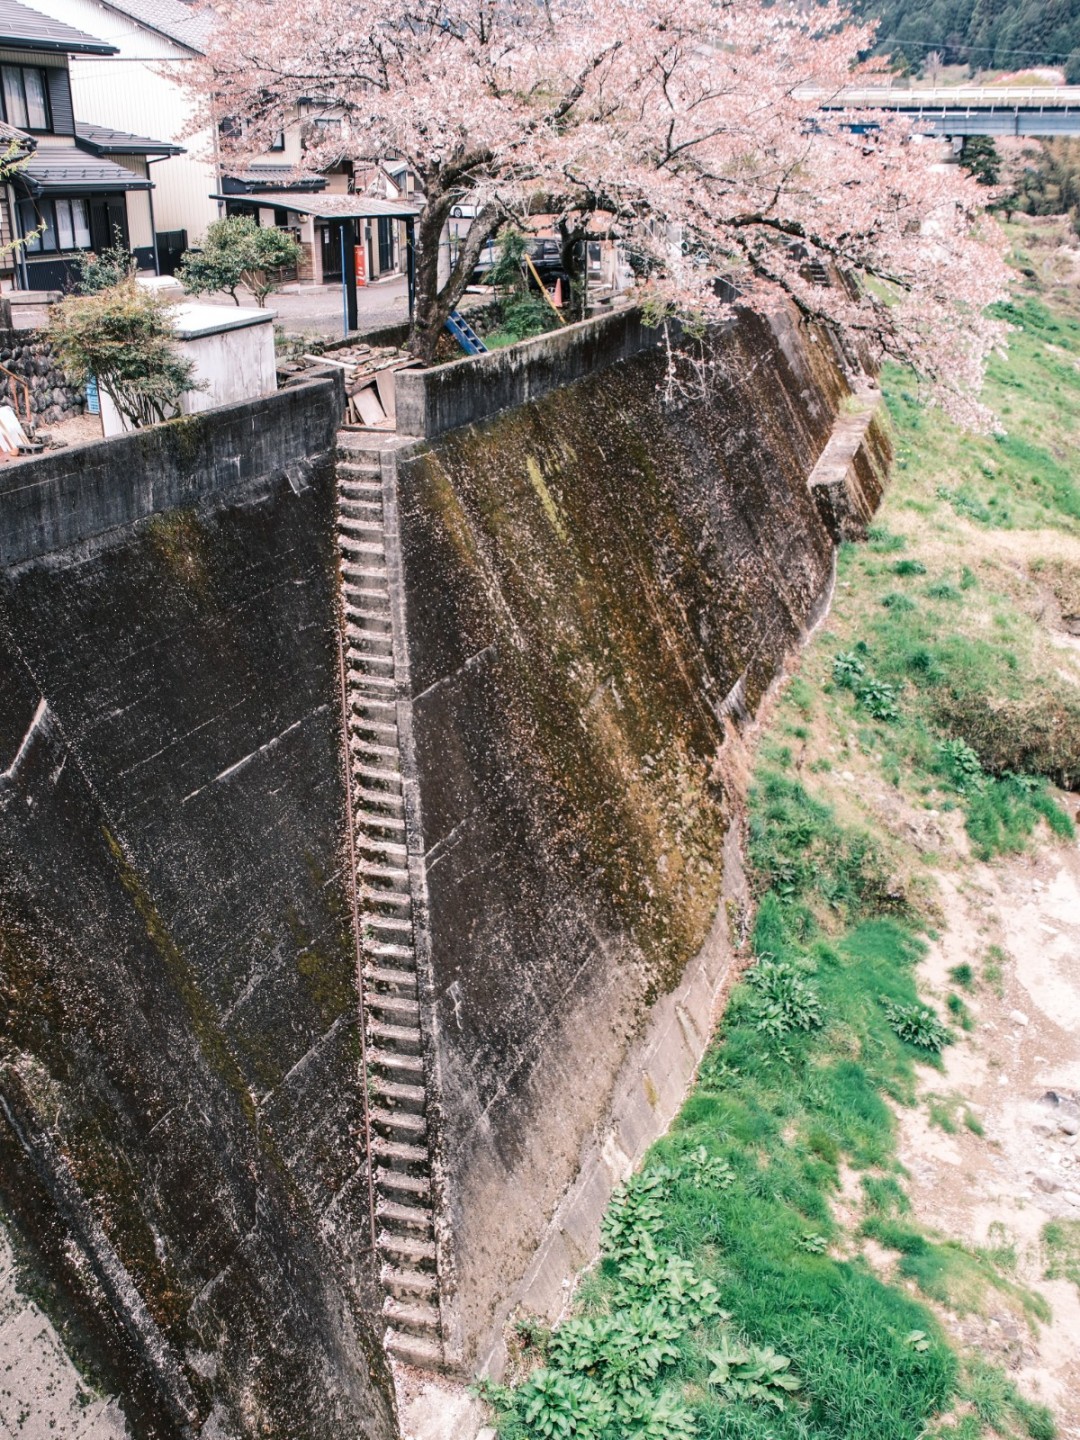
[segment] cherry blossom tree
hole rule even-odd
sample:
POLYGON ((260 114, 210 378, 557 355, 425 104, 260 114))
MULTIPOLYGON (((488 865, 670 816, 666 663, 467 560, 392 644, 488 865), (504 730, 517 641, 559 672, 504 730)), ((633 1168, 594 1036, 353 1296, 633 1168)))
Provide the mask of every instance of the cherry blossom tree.
POLYGON ((763 310, 785 301, 834 326, 870 358, 894 357, 915 366, 953 412, 971 419, 987 354, 1002 334, 984 311, 1005 289, 1002 241, 984 209, 988 192, 944 160, 943 148, 892 117, 822 108, 850 83, 858 55, 869 50, 873 33, 835 5, 797 7, 761 0, 391 0, 213 0, 221 22, 201 81, 219 114, 243 115, 248 150, 263 148, 306 103, 341 118, 326 155, 309 150, 309 165, 345 154, 362 161, 406 160, 427 197, 417 227, 414 353, 428 361, 449 310, 458 302, 486 241, 504 224, 538 212, 551 213, 560 234, 580 233, 584 216, 597 215, 628 252, 653 312, 722 319, 735 303, 763 310), (439 273, 439 240, 452 207, 465 204, 476 210, 449 274, 439 273))

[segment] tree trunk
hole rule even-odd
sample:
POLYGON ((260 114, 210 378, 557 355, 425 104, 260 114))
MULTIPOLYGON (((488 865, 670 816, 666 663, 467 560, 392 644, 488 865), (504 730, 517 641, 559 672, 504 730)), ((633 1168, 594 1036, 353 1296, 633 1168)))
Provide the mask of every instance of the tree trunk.
POLYGON ((437 344, 448 317, 456 307, 467 286, 485 244, 498 227, 495 209, 487 209, 473 219, 457 258, 444 283, 440 283, 439 247, 443 229, 451 209, 452 193, 433 193, 429 187, 425 206, 416 224, 414 315, 408 345, 409 352, 426 365, 433 363, 437 344))

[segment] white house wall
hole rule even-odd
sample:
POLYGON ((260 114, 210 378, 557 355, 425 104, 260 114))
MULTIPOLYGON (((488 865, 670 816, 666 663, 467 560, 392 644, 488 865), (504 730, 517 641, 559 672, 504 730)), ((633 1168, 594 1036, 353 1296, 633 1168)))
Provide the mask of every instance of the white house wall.
POLYGON ((154 183, 154 212, 157 231, 187 229, 190 244, 199 242, 208 224, 219 216, 218 204, 208 197, 219 188, 214 161, 214 136, 210 128, 187 134, 195 109, 178 82, 192 62, 192 53, 173 41, 150 30, 98 0, 33 0, 33 8, 118 47, 121 53, 114 57, 71 57, 70 74, 76 120, 95 123, 184 146, 187 154, 154 162, 149 172, 154 183))

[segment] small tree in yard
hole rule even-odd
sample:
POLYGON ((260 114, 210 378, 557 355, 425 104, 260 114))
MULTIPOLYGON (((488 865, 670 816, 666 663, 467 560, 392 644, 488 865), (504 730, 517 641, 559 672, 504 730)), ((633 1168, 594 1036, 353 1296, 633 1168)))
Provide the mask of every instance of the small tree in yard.
POLYGON ((281 285, 284 270, 297 266, 302 256, 302 248, 292 235, 275 227, 261 227, 252 216, 230 216, 212 223, 208 228, 202 249, 185 253, 177 276, 189 293, 200 294, 219 292, 230 294, 236 305, 240 305, 238 290, 241 285, 251 292, 260 308, 265 307, 267 297, 281 285))
POLYGON ((913 142, 909 125, 882 113, 871 132, 855 133, 843 111, 820 108, 859 75, 858 56, 873 49, 873 27, 855 23, 839 4, 781 5, 769 0, 544 0, 416 0, 403 12, 397 0, 214 0, 218 23, 199 81, 208 107, 219 116, 244 116, 243 154, 263 150, 290 121, 298 103, 325 107, 341 122, 305 158, 312 167, 347 155, 359 162, 407 161, 426 199, 416 225, 416 307, 409 348, 429 363, 448 313, 457 303, 490 236, 537 211, 553 214, 558 234, 576 235, 583 215, 598 215, 600 229, 633 253, 641 285, 671 312, 722 321, 737 304, 768 313, 783 301, 841 331, 863 351, 915 365, 957 415, 984 419, 974 401, 988 355, 1005 332, 983 312, 1005 292, 1004 242, 985 212, 986 190, 956 167, 944 167, 939 143, 913 142), (456 206, 475 213, 448 274, 439 262, 439 240, 456 206), (808 255, 844 273, 847 285, 816 286, 808 255))
POLYGON ((192 363, 177 355, 169 304, 128 278, 115 286, 84 296, 71 296, 53 308, 49 334, 50 341, 64 369, 76 384, 85 384, 92 375, 131 426, 136 429, 174 417, 182 392, 195 388, 192 363))

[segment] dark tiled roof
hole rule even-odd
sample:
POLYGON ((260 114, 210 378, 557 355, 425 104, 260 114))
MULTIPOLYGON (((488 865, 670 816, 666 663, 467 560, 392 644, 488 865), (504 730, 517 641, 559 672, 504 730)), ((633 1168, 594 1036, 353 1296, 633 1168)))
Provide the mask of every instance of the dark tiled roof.
POLYGON ((0 44, 8 48, 46 50, 56 52, 94 54, 118 54, 117 47, 40 13, 16 0, 0 0, 0 44))
POLYGON ((15 147, 24 152, 33 151, 36 147, 37 141, 28 134, 0 120, 0 145, 5 152, 10 147, 15 147))
POLYGON ((151 155, 176 155, 185 153, 183 148, 174 144, 115 130, 105 126, 84 122, 76 122, 75 130, 79 146, 96 155, 112 154, 151 155))
POLYGON ((244 194, 262 191, 290 190, 309 191, 326 189, 326 178, 315 172, 307 172, 288 165, 265 165, 253 164, 247 167, 230 170, 223 175, 222 189, 228 193, 244 194))
POLYGON ((112 191, 150 188, 150 182, 108 159, 91 155, 75 146, 51 146, 37 149, 16 175, 15 180, 36 195, 59 191, 112 191))
POLYGON ((214 23, 214 17, 205 10, 199 9, 183 0, 104 0, 110 7, 186 47, 200 53, 204 50, 214 23))

